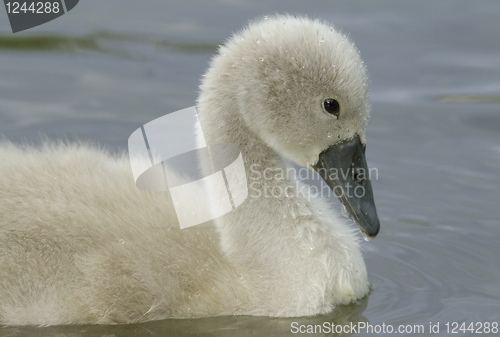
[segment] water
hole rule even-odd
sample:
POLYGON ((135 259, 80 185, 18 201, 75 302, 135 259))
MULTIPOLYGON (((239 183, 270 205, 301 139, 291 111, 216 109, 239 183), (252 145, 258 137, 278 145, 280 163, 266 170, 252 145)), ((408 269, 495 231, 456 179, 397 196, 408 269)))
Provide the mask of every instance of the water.
MULTIPOLYGON (((382 228, 378 238, 362 244, 373 290, 369 298, 337 309, 332 313, 311 318, 277 319, 262 317, 222 317, 194 320, 171 320, 119 326, 74 326, 41 328, 11 327, 0 329, 1 336, 177 336, 192 335, 215 336, 264 336, 291 335, 291 323, 308 324, 367 322, 373 325, 425 325, 425 335, 430 335, 429 322, 440 325, 440 332, 431 335, 446 335, 446 322, 500 322, 500 195, 500 43, 500 6, 497 1, 468 2, 458 1, 355 1, 322 2, 233 0, 176 2, 172 1, 137 2, 129 0, 83 1, 69 14, 36 29, 15 35, 10 34, 4 11, 0 11, 0 133, 17 142, 40 142, 40 133, 52 138, 89 139, 115 151, 125 149, 129 135, 139 126, 166 113, 194 105, 199 81, 212 55, 231 32, 240 28, 248 19, 277 12, 302 13, 332 22, 337 29, 344 30, 354 39, 368 67, 371 81, 372 116, 367 129, 369 166, 378 168, 378 180, 372 182, 382 228)), ((354 336, 372 335, 361 331, 354 336)), ((458 335, 471 335, 470 331, 458 335)))

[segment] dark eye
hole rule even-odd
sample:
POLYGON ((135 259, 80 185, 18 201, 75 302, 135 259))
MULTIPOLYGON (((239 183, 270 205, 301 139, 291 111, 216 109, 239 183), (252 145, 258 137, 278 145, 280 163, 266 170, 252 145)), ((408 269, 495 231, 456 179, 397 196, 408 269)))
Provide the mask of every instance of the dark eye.
POLYGON ((340 114, 340 106, 337 100, 330 98, 329 98, 324 101, 324 107, 327 112, 334 115, 338 118, 340 114))

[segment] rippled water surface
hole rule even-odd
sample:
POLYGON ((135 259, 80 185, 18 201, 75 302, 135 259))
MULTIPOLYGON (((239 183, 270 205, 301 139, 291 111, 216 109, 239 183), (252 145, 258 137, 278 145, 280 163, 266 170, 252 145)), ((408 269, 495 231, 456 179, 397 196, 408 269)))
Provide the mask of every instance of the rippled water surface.
MULTIPOLYGON (((125 149, 129 134, 143 124, 165 114, 194 104, 200 78, 218 45, 250 18, 276 12, 301 13, 327 20, 350 35, 359 48, 369 70, 371 81, 372 115, 367 131, 369 165, 378 169, 379 179, 373 183, 382 229, 377 239, 363 244, 372 290, 371 295, 358 303, 337 308, 333 313, 311 318, 277 319, 258 317, 222 317, 194 320, 171 320, 119 326, 78 326, 39 328, 0 328, 1 336, 244 336, 290 335, 291 322, 306 324, 365 322, 372 324, 425 325, 425 335, 430 335, 429 322, 441 324, 439 335, 446 335, 446 322, 500 322, 500 53, 500 3, 496 1, 332 1, 326 2, 225 0, 217 1, 175 1, 87 0, 81 2, 72 12, 46 25, 15 35, 10 32, 5 11, 0 8, 0 133, 17 142, 39 142, 41 133, 51 138, 89 139, 115 151, 125 149)), ((371 335, 361 331, 353 335, 371 335)))

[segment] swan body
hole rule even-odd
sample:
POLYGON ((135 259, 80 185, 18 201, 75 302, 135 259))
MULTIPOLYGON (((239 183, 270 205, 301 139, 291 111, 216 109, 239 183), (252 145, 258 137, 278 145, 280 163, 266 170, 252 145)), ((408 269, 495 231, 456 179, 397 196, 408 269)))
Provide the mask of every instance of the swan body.
POLYGON ((357 50, 349 40, 327 25, 301 17, 276 16, 255 22, 229 40, 214 59, 202 82, 198 110, 207 143, 224 143, 238 146, 243 156, 249 187, 249 196, 241 206, 214 221, 210 228, 179 229, 169 194, 140 191, 134 185, 127 156, 112 157, 104 152, 82 144, 44 144, 41 149, 23 148, 6 143, 0 146, 0 305, 0 323, 16 325, 46 325, 80 323, 125 323, 168 318, 190 318, 223 315, 304 316, 328 312, 334 307, 366 296, 369 291, 366 268, 355 231, 323 199, 304 196, 302 183, 293 177, 270 178, 264 169, 287 170, 284 157, 302 166, 313 167, 322 151, 339 142, 357 136, 365 143, 364 131, 369 113, 366 72, 357 50), (340 118, 328 115, 320 105, 326 97, 335 97, 342 106, 340 118), (290 193, 265 197, 263 192, 279 188, 290 193))

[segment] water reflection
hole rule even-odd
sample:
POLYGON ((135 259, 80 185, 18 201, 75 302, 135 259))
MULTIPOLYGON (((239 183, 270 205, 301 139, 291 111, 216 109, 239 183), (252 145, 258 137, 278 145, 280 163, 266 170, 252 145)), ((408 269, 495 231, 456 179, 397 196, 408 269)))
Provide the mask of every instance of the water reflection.
POLYGON ((9 35, 0 35, 0 49, 23 52, 44 51, 52 51, 75 52, 79 50, 91 50, 106 53, 116 53, 119 47, 125 47, 127 43, 143 44, 146 47, 155 47, 160 49, 164 48, 181 52, 207 52, 212 53, 217 50, 218 45, 214 44, 193 43, 153 38, 146 36, 139 36, 120 34, 101 31, 79 36, 47 35, 29 35, 25 36, 9 35))
MULTIPOLYGON (((277 318, 242 316, 225 316, 197 319, 173 319, 125 325, 102 326, 96 325, 64 326, 59 326, 40 328, 31 327, 27 328, 8 327, 1 330, 2 336, 14 337, 27 335, 68 337, 81 336, 98 336, 102 337, 137 336, 145 337, 170 336, 206 336, 223 337, 236 336, 240 337, 251 336, 290 336, 292 323, 296 322, 300 325, 322 325, 326 322, 338 325, 356 325, 360 322, 369 322, 362 314, 368 304, 368 297, 349 305, 338 306, 332 313, 311 317, 289 318, 277 318)), ((301 336, 330 336, 330 333, 301 334, 301 336)), ((335 336, 351 336, 352 334, 340 333, 335 336)))
POLYGON ((445 95, 437 96, 433 99, 438 102, 445 103, 453 102, 451 103, 500 103, 500 94, 480 95, 482 94, 463 94, 459 95, 445 95))

